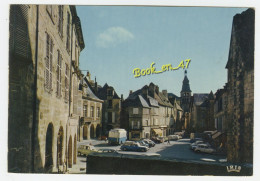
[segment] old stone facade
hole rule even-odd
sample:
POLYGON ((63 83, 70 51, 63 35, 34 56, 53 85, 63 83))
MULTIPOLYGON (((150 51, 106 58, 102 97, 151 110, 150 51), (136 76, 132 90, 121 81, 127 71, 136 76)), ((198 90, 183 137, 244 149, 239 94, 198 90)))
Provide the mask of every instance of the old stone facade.
POLYGON ((227 158, 229 162, 244 163, 253 163, 253 123, 254 101, 254 36, 255 12, 253 9, 249 9, 239 14, 235 15, 233 19, 229 55, 226 67, 228 71, 227 93, 228 97, 227 116, 228 123, 227 144, 227 158))
POLYGON ((182 116, 182 111, 180 107, 176 101, 173 106, 168 99, 168 95, 166 89, 160 92, 158 86, 151 83, 148 87, 147 85, 140 89, 134 92, 130 91, 128 98, 122 103, 122 109, 124 113, 123 118, 121 121, 125 123, 125 127, 124 128, 128 131, 130 140, 138 140, 142 138, 148 138, 160 136, 164 137, 175 132, 176 120, 182 116))
POLYGON ((194 93, 191 99, 190 110, 190 124, 191 128, 189 129, 193 132, 196 132, 211 131, 215 130, 214 113, 214 99, 215 99, 212 91, 208 94, 194 93))
POLYGON ((104 101, 100 99, 94 94, 94 90, 93 90, 89 81, 91 81, 89 74, 81 80, 80 88, 82 96, 82 112, 80 121, 79 126, 78 134, 79 140, 80 141, 88 139, 98 138, 101 136, 102 126, 101 122, 102 118, 102 104, 104 101))
POLYGON ((227 120, 227 98, 228 100, 227 93, 227 89, 226 85, 223 89, 219 89, 215 94, 214 111, 215 127, 217 130, 218 131, 223 132, 227 132, 228 127, 227 120))
POLYGON ((104 135, 108 135, 108 133, 111 129, 116 128, 120 128, 120 124, 121 106, 121 99, 117 94, 114 88, 106 83, 102 88, 98 88, 97 92, 97 96, 102 100, 104 101, 102 107, 102 132, 104 135))
POLYGON ((10 10, 10 35, 9 40, 10 44, 9 63, 10 70, 9 77, 9 95, 8 150, 8 172, 49 172, 58 171, 65 164, 68 169, 72 167, 76 163, 77 147, 77 128, 79 120, 78 97, 78 85, 82 75, 78 68, 80 51, 84 48, 84 43, 79 19, 74 6, 38 5, 11 5, 10 10))

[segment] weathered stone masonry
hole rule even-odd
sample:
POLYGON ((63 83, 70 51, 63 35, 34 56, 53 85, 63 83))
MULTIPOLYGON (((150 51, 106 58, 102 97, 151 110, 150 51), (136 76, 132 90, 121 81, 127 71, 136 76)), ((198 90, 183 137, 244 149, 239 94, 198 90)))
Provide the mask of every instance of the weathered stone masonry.
POLYGON ((80 110, 75 102, 80 102, 73 95, 77 94, 78 90, 72 91, 73 87, 78 87, 81 78, 81 74, 78 68, 79 62, 79 53, 84 47, 84 43, 79 19, 74 6, 34 5, 12 5, 10 8, 9 66, 10 70, 9 75, 9 111, 8 134, 8 172, 52 172, 62 168, 64 161, 68 168, 72 167, 76 162, 76 153, 77 129, 80 110))

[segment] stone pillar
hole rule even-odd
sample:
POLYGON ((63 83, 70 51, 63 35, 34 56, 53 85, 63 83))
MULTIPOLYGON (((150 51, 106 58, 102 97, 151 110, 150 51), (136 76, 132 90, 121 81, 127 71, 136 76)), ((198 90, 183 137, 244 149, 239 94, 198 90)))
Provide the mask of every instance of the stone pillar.
POLYGON ((83 126, 79 126, 79 141, 82 141, 83 139, 83 126))

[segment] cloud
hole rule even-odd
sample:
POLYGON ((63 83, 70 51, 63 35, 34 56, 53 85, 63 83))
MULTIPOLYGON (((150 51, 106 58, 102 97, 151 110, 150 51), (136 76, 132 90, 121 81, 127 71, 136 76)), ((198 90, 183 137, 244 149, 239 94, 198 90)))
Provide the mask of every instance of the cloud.
POLYGON ((103 32, 104 33, 99 34, 96 40, 96 43, 97 47, 107 48, 112 46, 116 46, 116 45, 132 40, 134 37, 134 35, 130 32, 124 28, 120 27, 111 27, 107 29, 103 32))

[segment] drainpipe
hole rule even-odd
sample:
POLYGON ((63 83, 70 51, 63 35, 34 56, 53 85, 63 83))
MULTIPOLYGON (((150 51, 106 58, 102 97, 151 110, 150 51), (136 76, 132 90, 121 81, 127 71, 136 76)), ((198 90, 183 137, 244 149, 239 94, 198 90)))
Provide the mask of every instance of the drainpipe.
POLYGON ((34 81, 34 85, 33 102, 33 117, 32 126, 31 143, 31 172, 33 172, 35 171, 34 164, 35 144, 35 136, 37 116, 37 77, 38 59, 38 38, 39 20, 39 5, 36 5, 36 31, 35 42, 36 40, 35 49, 35 68, 34 81))

